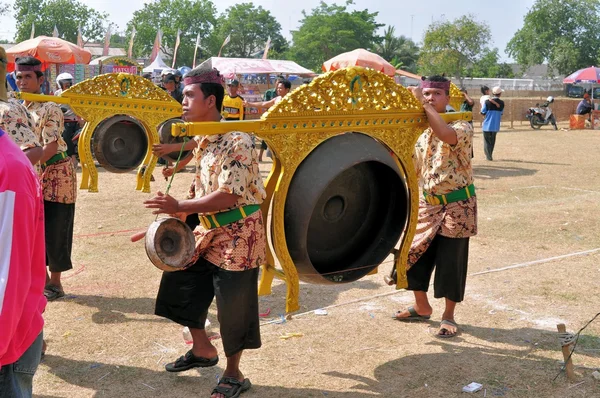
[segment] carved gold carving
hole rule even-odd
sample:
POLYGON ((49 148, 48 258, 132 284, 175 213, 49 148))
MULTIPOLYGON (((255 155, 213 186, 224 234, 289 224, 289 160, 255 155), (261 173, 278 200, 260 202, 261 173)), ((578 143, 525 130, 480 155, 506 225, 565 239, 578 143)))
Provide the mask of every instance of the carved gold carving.
MULTIPOLYGON (((401 169, 405 173, 410 197, 410 212, 397 263, 398 281, 397 288, 403 288, 407 286, 405 265, 408 257, 408 251, 416 230, 418 203, 418 184, 412 161, 412 155, 417 138, 428 125, 422 106, 409 91, 381 73, 358 67, 353 67, 324 74, 290 93, 274 106, 257 121, 222 122, 173 124, 173 136, 183 136, 220 134, 231 131, 242 131, 254 134, 265 140, 275 155, 273 167, 266 184, 267 196, 262 208, 266 221, 267 211, 272 203, 272 244, 282 269, 287 288, 286 301, 286 310, 290 312, 298 310, 299 284, 298 275, 288 250, 285 238, 284 211, 287 193, 295 171, 310 152, 324 141, 334 136, 350 132, 364 133, 380 141, 393 152, 401 169)), ((269 251, 259 286, 259 294, 270 294, 272 279, 281 275, 275 271, 275 255, 269 251)), ((471 113, 456 113, 441 114, 446 122, 454 120, 471 120, 471 113)), ((463 97, 456 86, 451 87, 451 101, 459 107, 463 97)))
POLYGON ((150 192, 150 179, 157 160, 151 153, 152 144, 159 143, 157 129, 160 124, 171 118, 181 116, 182 110, 181 105, 166 92, 147 79, 138 76, 125 73, 112 73, 101 75, 74 85, 57 97, 20 93, 20 98, 32 101, 50 101, 70 105, 74 112, 87 121, 80 137, 79 151, 82 168, 82 176, 80 189, 87 189, 91 192, 98 192, 98 174, 92 157, 91 148, 92 135, 99 123, 108 118, 118 115, 128 115, 138 120, 147 132, 149 145, 144 159, 136 176, 136 189, 145 192, 150 192))

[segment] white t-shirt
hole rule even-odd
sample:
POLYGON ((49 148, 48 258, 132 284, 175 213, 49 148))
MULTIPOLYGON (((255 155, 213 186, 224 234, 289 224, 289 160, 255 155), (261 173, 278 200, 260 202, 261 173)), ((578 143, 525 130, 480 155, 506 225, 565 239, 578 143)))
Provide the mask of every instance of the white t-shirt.
POLYGON ((486 100, 490 99, 490 95, 483 95, 480 99, 480 104, 483 109, 483 107, 484 105, 486 100))

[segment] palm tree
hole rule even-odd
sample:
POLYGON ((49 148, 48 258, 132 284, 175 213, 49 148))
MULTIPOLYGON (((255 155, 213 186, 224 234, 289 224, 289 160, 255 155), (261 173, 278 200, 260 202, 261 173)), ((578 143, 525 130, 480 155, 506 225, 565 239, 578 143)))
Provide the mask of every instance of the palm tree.
POLYGON ((389 61, 396 55, 400 48, 400 44, 398 40, 394 35, 395 31, 395 27, 389 25, 384 32, 383 41, 376 46, 376 53, 382 57, 386 60, 389 61))
POLYGON ((383 41, 375 47, 375 52, 394 65, 397 69, 400 68, 406 69, 412 72, 416 72, 416 64, 419 53, 419 47, 410 39, 402 35, 398 37, 395 36, 395 29, 393 26, 389 26, 384 30, 383 41))

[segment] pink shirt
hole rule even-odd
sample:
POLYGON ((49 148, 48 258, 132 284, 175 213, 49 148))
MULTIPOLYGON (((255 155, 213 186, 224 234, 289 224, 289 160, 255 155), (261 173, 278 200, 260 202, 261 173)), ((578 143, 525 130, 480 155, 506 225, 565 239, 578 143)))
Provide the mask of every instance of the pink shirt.
POLYGON ((46 303, 43 292, 46 278, 45 261, 43 198, 39 180, 30 162, 18 147, 4 131, 0 130, 0 367, 17 361, 30 346, 40 333, 44 323, 42 316, 46 303))

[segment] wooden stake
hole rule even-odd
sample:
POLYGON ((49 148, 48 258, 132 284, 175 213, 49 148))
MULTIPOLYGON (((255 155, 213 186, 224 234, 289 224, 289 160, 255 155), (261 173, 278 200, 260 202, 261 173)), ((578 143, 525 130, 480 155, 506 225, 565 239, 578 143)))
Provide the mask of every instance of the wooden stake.
MULTIPOLYGON (((576 380, 576 376, 574 372, 573 361, 572 363, 572 358, 569 358, 570 354, 569 346, 571 345, 562 346, 562 351, 565 363, 566 375, 569 382, 573 382, 576 380)), ((565 324, 558 324, 557 329, 559 333, 566 333, 566 328, 565 324)))

